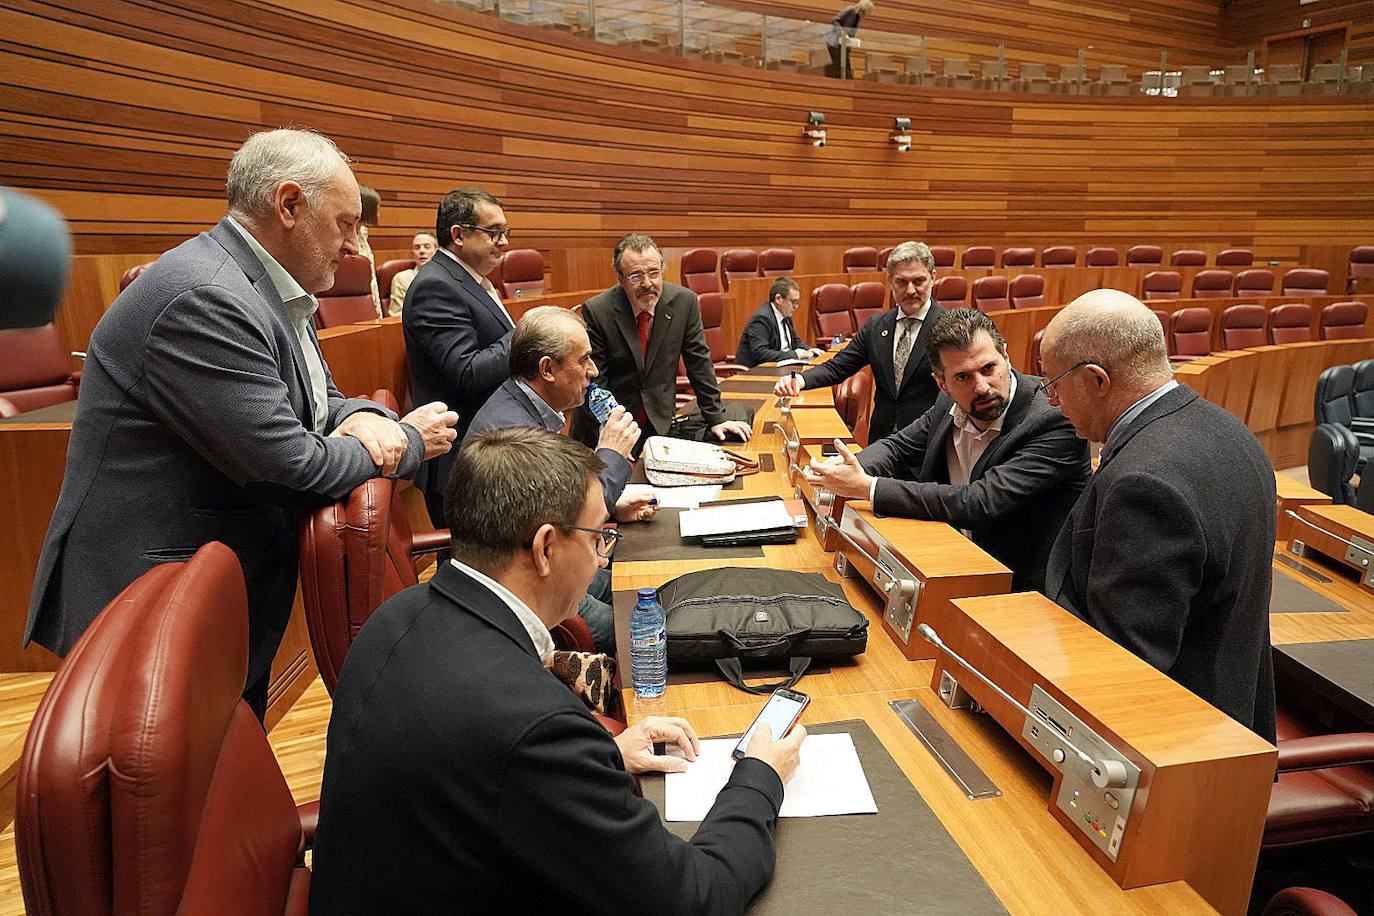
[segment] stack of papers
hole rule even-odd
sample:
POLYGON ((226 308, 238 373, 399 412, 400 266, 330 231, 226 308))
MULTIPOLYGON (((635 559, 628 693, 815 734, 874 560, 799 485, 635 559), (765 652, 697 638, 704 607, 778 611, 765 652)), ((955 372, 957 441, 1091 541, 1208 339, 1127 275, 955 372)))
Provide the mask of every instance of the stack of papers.
POLYGON ((679 514, 680 536, 686 538, 769 530, 795 526, 795 521, 780 498, 757 502, 735 503, 719 506, 706 506, 679 514))

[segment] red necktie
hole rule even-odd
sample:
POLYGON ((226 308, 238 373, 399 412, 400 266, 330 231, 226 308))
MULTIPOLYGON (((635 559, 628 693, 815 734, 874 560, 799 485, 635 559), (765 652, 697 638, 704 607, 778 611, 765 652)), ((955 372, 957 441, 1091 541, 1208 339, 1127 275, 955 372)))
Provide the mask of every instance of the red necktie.
POLYGON ((636 314, 636 320, 638 328, 638 333, 641 344, 642 351, 647 357, 648 341, 649 343, 651 313, 644 311, 636 314))

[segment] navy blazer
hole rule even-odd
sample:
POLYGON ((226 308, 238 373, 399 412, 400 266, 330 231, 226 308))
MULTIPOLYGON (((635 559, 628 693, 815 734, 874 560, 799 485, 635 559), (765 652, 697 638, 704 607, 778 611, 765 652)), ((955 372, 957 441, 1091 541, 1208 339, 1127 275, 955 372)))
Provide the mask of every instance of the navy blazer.
POLYGON ((793 346, 784 350, 772 302, 766 302, 753 313, 743 329, 736 354, 736 363, 750 367, 764 363, 796 358, 795 348, 806 346, 801 340, 790 317, 782 319, 792 335, 793 346))
POLYGON ((1230 413, 1182 386, 1161 397, 1137 417, 1100 465, 1072 511, 1051 552, 1044 594, 1268 741, 1275 740, 1275 696, 1269 632, 1269 606, 1276 521, 1273 467, 1254 435, 1230 413))
POLYGON ((884 515, 939 520, 969 531, 975 543, 1013 570, 1013 591, 1042 590, 1048 558, 1056 537, 1091 473, 1088 442, 1078 438, 1070 422, 1036 388, 1042 379, 1016 372, 1017 390, 1004 415, 1002 430, 988 445, 973 468, 967 485, 951 485, 947 462, 947 446, 955 428, 950 409, 954 402, 943 393, 919 420, 862 450, 857 459, 869 474, 877 477, 873 509, 884 515))
POLYGON ((946 310, 932 302, 917 334, 901 380, 896 379, 893 358, 895 343, 894 335, 899 309, 895 307, 870 317, 844 348, 830 359, 802 373, 803 388, 812 388, 833 386, 857 373, 866 365, 872 367, 874 378, 874 405, 870 425, 870 441, 883 438, 915 421, 933 405, 939 390, 931 374, 931 366, 925 351, 931 328, 936 318, 946 310))
MULTIPOLYGON (((267 674, 289 616, 297 583, 296 512, 304 495, 338 500, 378 472, 363 445, 353 438, 330 438, 314 433, 313 396, 300 344, 271 279, 238 231, 224 221, 163 255, 116 299, 94 328, 87 354, 61 491, 37 568, 25 636, 63 656, 103 607, 142 573, 163 562, 186 560, 208 541, 218 540, 233 548, 243 568, 250 610, 249 686, 267 674)), ((371 401, 343 398, 325 367, 330 430, 360 408, 396 416, 371 401)), ((405 426, 410 444, 397 476, 413 474, 423 458, 423 443, 417 431, 405 426)), ((309 342, 319 351, 312 327, 309 342)))

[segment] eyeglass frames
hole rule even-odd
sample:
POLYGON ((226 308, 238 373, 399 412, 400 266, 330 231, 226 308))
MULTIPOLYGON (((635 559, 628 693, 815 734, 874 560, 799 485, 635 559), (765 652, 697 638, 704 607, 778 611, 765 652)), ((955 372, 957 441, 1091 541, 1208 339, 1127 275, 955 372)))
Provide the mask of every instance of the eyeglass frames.
POLYGON ((459 224, 460 228, 475 231, 479 231, 488 235, 493 242, 498 242, 504 239, 508 241, 510 240, 512 232, 509 228, 501 228, 499 229, 480 226, 473 224, 459 224))
MULTIPOLYGON (((568 530, 576 530, 583 531, 597 535, 596 550, 598 556, 609 559, 613 553, 616 545, 621 536, 620 532, 616 527, 610 526, 595 528, 573 525, 556 525, 559 529, 568 530)), ((522 545, 527 549, 533 546, 534 541, 532 537, 522 545)))
POLYGON ((1090 361, 1082 361, 1070 367, 1054 377, 1041 383, 1037 387, 1037 391, 1045 393, 1048 398, 1055 398, 1057 394, 1054 386, 1060 381, 1073 372, 1084 367, 1091 365, 1098 365, 1090 361))

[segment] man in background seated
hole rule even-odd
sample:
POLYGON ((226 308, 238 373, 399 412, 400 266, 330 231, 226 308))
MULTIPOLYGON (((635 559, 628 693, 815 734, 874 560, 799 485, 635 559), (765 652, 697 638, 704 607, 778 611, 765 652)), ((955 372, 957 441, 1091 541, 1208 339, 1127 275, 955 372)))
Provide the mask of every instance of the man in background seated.
MULTIPOLYGON (((752 433, 749 423, 726 419, 709 348, 705 339, 698 298, 693 291, 664 281, 662 253, 649 236, 631 233, 618 241, 612 259, 620 283, 586 302, 583 312, 595 362, 605 373, 603 384, 625 406, 647 435, 668 435, 676 409, 676 382, 679 357, 684 364, 700 410, 711 435, 722 441, 728 435, 746 441, 752 433)), ((585 425, 590 413, 580 412, 579 423, 585 425)), ((577 438, 586 442, 585 430, 578 429, 577 438)))
POLYGON ((685 768, 680 758, 653 756, 652 741, 674 744, 691 760, 699 744, 686 720, 649 717, 613 739, 573 693, 544 667, 553 649, 547 629, 569 616, 614 540, 602 531, 608 517, 597 476, 601 461, 577 442, 539 429, 510 427, 473 436, 455 460, 448 492, 454 559, 441 565, 433 579, 390 598, 365 624, 346 656, 333 701, 313 862, 312 913, 434 912, 739 913, 771 877, 775 856, 772 834, 787 778, 796 770, 804 727, 777 741, 760 728, 690 843, 667 832, 653 804, 635 795, 632 773, 685 768))
POLYGON ((970 538, 1013 571, 1013 591, 1042 590, 1049 553, 1059 530, 1091 473, 1088 444, 1076 436, 1072 426, 1037 387, 1041 379, 1011 369, 1003 336, 990 318, 978 309, 962 308, 946 311, 932 325, 926 351, 941 393, 930 410, 909 426, 853 455, 845 448, 835 457, 813 462, 802 473, 812 484, 843 497, 872 500, 874 510, 884 515, 943 521, 966 531, 970 538))
POLYGON ((775 362, 788 359, 812 359, 824 351, 806 347, 796 331, 792 318, 800 303, 801 296, 799 287, 792 279, 784 277, 774 281, 769 288, 769 301, 756 310, 745 325, 737 350, 736 361, 750 368, 764 362, 775 362))
MULTIPOLYGON (((584 404, 588 385, 598 376, 584 324, 579 316, 563 307, 543 306, 531 309, 518 322, 510 343, 510 378, 501 385, 475 416, 464 441, 485 430, 532 425, 558 434, 565 426, 565 413, 584 404)), ((596 453, 605 466, 598 474, 608 513, 619 522, 648 521, 658 509, 649 491, 625 497, 624 491, 632 470, 630 455, 640 435, 639 427, 623 407, 617 407, 600 430, 596 453)), ((578 610, 590 628, 598 651, 614 655, 615 639, 609 566, 598 571, 578 610)))
POLYGON ((399 272, 393 276, 389 298, 388 315, 392 317, 401 315, 407 290, 417 275, 419 268, 429 261, 437 250, 437 242, 434 236, 427 232, 420 232, 415 234, 412 241, 412 255, 416 266, 399 272))
POLYGON ((1049 396, 1084 439, 1103 442, 1098 469, 1075 505, 1050 554, 1045 595, 1267 740, 1275 740, 1275 696, 1269 632, 1269 601, 1275 533, 1275 481, 1272 466, 1260 444, 1242 421, 1173 380, 1161 326, 1147 306, 1124 292, 1102 289, 1081 296, 1055 316, 1046 329, 1041 352, 1049 396))
POLYGON ((945 310, 930 300, 935 274, 934 259, 926 244, 907 240, 895 247, 886 264, 893 308, 869 318, 844 349, 825 362, 806 371, 780 378, 773 392, 778 397, 796 396, 802 389, 833 386, 860 371, 866 364, 872 368, 874 377, 874 404, 870 427, 870 440, 880 439, 912 423, 932 406, 939 392, 925 351, 930 326, 945 310))

